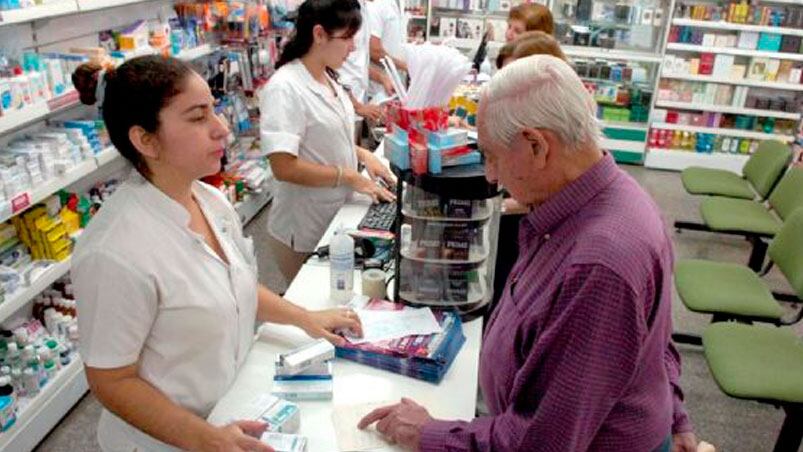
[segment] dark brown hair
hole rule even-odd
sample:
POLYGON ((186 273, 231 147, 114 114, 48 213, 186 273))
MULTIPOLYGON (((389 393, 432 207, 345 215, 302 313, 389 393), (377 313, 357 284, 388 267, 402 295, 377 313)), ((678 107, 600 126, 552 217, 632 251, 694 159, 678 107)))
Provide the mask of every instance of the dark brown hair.
MULTIPOLYGON (((160 126, 159 113, 181 90, 186 78, 193 70, 188 64, 178 59, 153 55, 139 57, 129 60, 116 69, 108 68, 104 74, 104 83, 101 109, 102 115, 112 143, 123 156, 144 176, 148 176, 149 172, 145 160, 129 139, 129 131, 131 127, 138 126, 151 133, 157 132, 160 126)), ((79 92, 82 104, 93 105, 97 102, 96 93, 101 65, 94 63, 87 63, 78 67, 72 75, 73 84, 79 92)))
MULTIPOLYGON (((295 27, 290 39, 285 45, 275 66, 276 69, 298 58, 302 57, 308 53, 314 41, 313 31, 314 25, 321 25, 327 33, 332 34, 335 30, 346 29, 346 37, 351 37, 355 35, 363 24, 360 3, 356 0, 305 0, 298 9, 295 27)), ((334 80, 338 80, 337 72, 327 66, 326 71, 334 80)))
POLYGON ((517 6, 511 9, 508 16, 508 20, 518 20, 524 22, 526 31, 542 31, 551 35, 554 33, 554 22, 553 17, 549 9, 543 5, 531 3, 525 3, 517 6))

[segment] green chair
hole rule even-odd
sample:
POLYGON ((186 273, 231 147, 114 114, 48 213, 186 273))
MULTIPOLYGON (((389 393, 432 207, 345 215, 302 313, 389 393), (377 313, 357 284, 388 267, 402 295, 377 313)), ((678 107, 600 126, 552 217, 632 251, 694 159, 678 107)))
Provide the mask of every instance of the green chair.
POLYGON ((775 300, 803 302, 803 208, 788 218, 769 246, 768 253, 772 264, 776 265, 789 283, 795 295, 791 297, 778 294, 774 296, 761 277, 749 268, 738 264, 692 259, 678 260, 675 269, 675 285, 682 302, 690 311, 714 315, 711 321, 737 320, 746 322, 761 321, 778 325, 795 323, 803 317, 803 308, 792 322, 782 321, 783 310, 775 300))
POLYGON ((772 404, 785 410, 786 416, 774 447, 773 452, 797 452, 803 438, 803 341, 787 328, 748 325, 732 322, 711 324, 703 334, 704 354, 713 377, 720 389, 730 397, 772 404))
POLYGON ((786 144, 775 140, 768 140, 762 142, 746 163, 743 169, 743 176, 726 170, 714 169, 699 167, 689 167, 682 172, 681 179, 684 187, 688 193, 695 195, 712 195, 743 199, 766 198, 780 178, 792 157, 792 152, 786 144))
POLYGON ((675 222, 676 228, 697 230, 743 236, 753 243, 753 249, 748 266, 757 272, 762 268, 766 250, 766 243, 761 239, 773 237, 781 227, 783 221, 797 209, 803 206, 803 168, 791 168, 781 179, 768 198, 769 209, 760 202, 752 200, 717 197, 709 197, 703 200, 700 207, 703 224, 683 222, 675 222))

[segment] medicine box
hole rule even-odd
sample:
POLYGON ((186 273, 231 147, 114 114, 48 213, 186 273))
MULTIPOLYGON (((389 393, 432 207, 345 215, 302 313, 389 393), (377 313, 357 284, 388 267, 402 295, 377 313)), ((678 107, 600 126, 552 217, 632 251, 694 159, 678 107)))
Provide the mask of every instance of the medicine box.
POLYGON ((318 340, 293 350, 279 355, 279 360, 283 371, 289 374, 296 374, 311 366, 316 365, 334 359, 335 355, 335 349, 333 345, 324 339, 318 339, 318 340))
POLYGON ((395 166, 402 170, 410 170, 410 154, 409 145, 406 140, 402 141, 396 136, 392 135, 386 135, 384 142, 384 153, 386 158, 395 166))
POLYGON ((307 449, 307 438, 301 435, 281 434, 282 433, 265 432, 259 440, 271 447, 276 452, 305 452, 307 449))
POLYGON ((778 34, 768 33, 760 33, 758 44, 758 50, 767 51, 779 51, 781 47, 782 35, 778 34))
POLYGON ((278 380, 274 379, 272 390, 272 395, 289 400, 297 401, 302 400, 331 400, 333 392, 333 380, 331 377, 327 379, 306 379, 278 380))

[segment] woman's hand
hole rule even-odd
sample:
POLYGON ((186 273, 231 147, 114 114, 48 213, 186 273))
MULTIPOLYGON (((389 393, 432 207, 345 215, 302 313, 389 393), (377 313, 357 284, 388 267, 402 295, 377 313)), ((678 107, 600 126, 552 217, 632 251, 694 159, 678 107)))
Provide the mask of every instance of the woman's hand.
POLYGON ((199 450, 206 452, 228 451, 243 452, 247 451, 268 452, 275 452, 272 448, 258 439, 263 434, 267 427, 266 423, 256 421, 240 420, 222 427, 213 428, 210 435, 202 440, 202 444, 199 450))
POLYGON ((395 201, 395 195, 391 192, 378 184, 372 180, 365 177, 353 170, 347 170, 345 173, 345 178, 348 185, 356 191, 367 195, 372 198, 374 203, 382 201, 389 202, 395 201))
POLYGON ((380 178, 386 183, 388 187, 395 187, 396 183, 396 179, 388 167, 378 158, 374 154, 367 150, 363 150, 360 154, 362 156, 361 160, 365 167, 371 179, 376 180, 380 178))
POLYGON ((336 345, 341 345, 345 342, 344 338, 335 333, 337 330, 348 330, 353 334, 359 337, 363 335, 361 324, 359 318, 355 312, 349 309, 340 308, 318 311, 308 311, 305 319, 301 327, 310 337, 317 338, 323 338, 336 345))
POLYGON ((366 119, 368 119, 374 122, 380 122, 382 118, 383 114, 383 108, 378 105, 366 104, 360 104, 355 107, 355 112, 360 116, 366 119))
POLYGON ((364 417, 358 424, 358 429, 364 429, 377 421, 376 428, 386 439, 403 447, 418 451, 420 446, 421 430, 425 423, 433 419, 425 408, 410 399, 402 398, 401 403, 376 409, 364 417))

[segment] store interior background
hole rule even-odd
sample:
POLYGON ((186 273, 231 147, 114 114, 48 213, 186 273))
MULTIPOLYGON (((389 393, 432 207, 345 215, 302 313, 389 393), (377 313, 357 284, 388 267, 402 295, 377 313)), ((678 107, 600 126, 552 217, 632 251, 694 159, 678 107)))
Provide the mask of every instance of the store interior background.
MULTIPOLYGON (((620 139, 616 141, 626 160, 644 161, 644 154, 653 156, 653 165, 621 164, 656 200, 675 244, 676 258, 698 258, 745 264, 750 252, 750 244, 742 238, 690 231, 679 233, 671 226, 676 220, 695 220, 699 218, 699 199, 687 194, 682 187, 679 172, 663 170, 683 164, 691 164, 710 159, 704 153, 682 152, 660 149, 650 154, 647 149, 649 125, 646 121, 639 125, 618 125, 625 131, 638 127, 643 133, 635 143, 620 139)), ((683 361, 681 382, 686 395, 686 402, 698 439, 708 441, 723 451, 768 451, 774 443, 784 417, 784 412, 769 405, 730 398, 721 392, 712 378, 700 347, 679 345, 683 361)), ((0 27, 0 48, 36 48, 40 51, 57 51, 73 46, 96 46, 98 30, 123 27, 138 19, 161 20, 172 10, 175 2, 167 0, 132 1, 93 0, 99 7, 91 12, 0 27)), ((39 445, 36 450, 47 451, 99 451, 95 435, 101 405, 88 393, 62 420, 39 445)), ((266 227, 271 208, 268 204, 247 224, 246 233, 253 236, 258 252, 261 282, 278 291, 283 291, 287 284, 263 245, 267 237, 266 227)), ((692 313, 685 308, 675 294, 673 298, 674 327, 677 332, 701 334, 709 322, 709 317, 692 313)), ((789 291, 784 279, 775 268, 767 277, 774 290, 789 291)), ((738 167, 746 155, 712 155, 722 160, 725 168, 738 167)), ((657 85, 660 77, 655 68, 663 59, 645 56, 644 64, 654 67, 648 84, 657 85)), ((93 181, 105 178, 120 166, 119 159, 92 176, 93 181)), ((680 0, 647 0, 643 3, 664 4, 664 17, 670 21, 671 5, 680 0)), ((428 23, 435 14, 427 7, 428 14, 411 14, 412 24, 428 23)), ((668 29, 663 26, 655 40, 658 54, 662 54, 668 29)), ((468 50, 476 48, 476 41, 460 37, 455 44, 468 50)), ((573 48, 566 52, 570 56, 588 54, 586 49, 573 48)), ((799 336, 803 336, 803 322, 793 327, 799 336)), ((10 137, 0 132, 0 146, 10 137)), ((458 17, 463 13, 443 13, 444 17, 458 17)), ((94 114, 92 109, 84 109, 82 115, 94 114)), ((803 0, 787 0, 788 3, 803 4, 803 0)), ((79 185, 89 187, 92 181, 82 181, 79 185)), ((264 199, 253 210, 258 210, 268 200, 264 199)), ((687 0, 692 4, 711 0, 687 0)), ((91 3, 91 0, 78 0, 78 4, 91 3)), ((470 20, 477 20, 476 14, 469 16, 470 20)), ((304 300, 291 300, 303 305, 304 300)), ((750 133, 741 133, 748 136, 760 136, 750 133)), ((24 127, 35 127, 34 122, 24 127)))
MULTIPOLYGON (((701 348, 679 344, 683 372, 681 383, 686 395, 686 404, 699 439, 710 442, 723 451, 757 451, 768 450, 774 442, 784 418, 783 412, 768 405, 729 398, 719 390, 710 374, 701 348)), ((742 239, 712 234, 686 231, 678 234, 672 227, 673 221, 692 218, 697 212, 698 201, 684 192, 678 173, 654 170, 624 164, 624 169, 638 181, 653 197, 660 207, 675 244, 676 258, 692 258, 713 259, 744 264, 750 251, 750 245, 742 239)), ((101 407, 91 394, 86 396, 37 449, 42 452, 100 451, 94 436, 101 407)), ((708 317, 692 313, 683 306, 675 293, 673 297, 673 318, 675 330, 701 335, 708 322, 708 317)), ((286 284, 276 265, 263 250, 258 250, 260 281, 280 289, 286 284)), ((255 243, 264 243, 267 234, 266 225, 270 210, 268 206, 246 228, 246 233, 253 236, 255 243)), ((785 282, 774 269, 768 277, 774 288, 784 289, 785 282)), ((798 335, 803 335, 803 323, 795 326, 798 335)), ((304 300, 293 300, 302 304, 304 300)))

